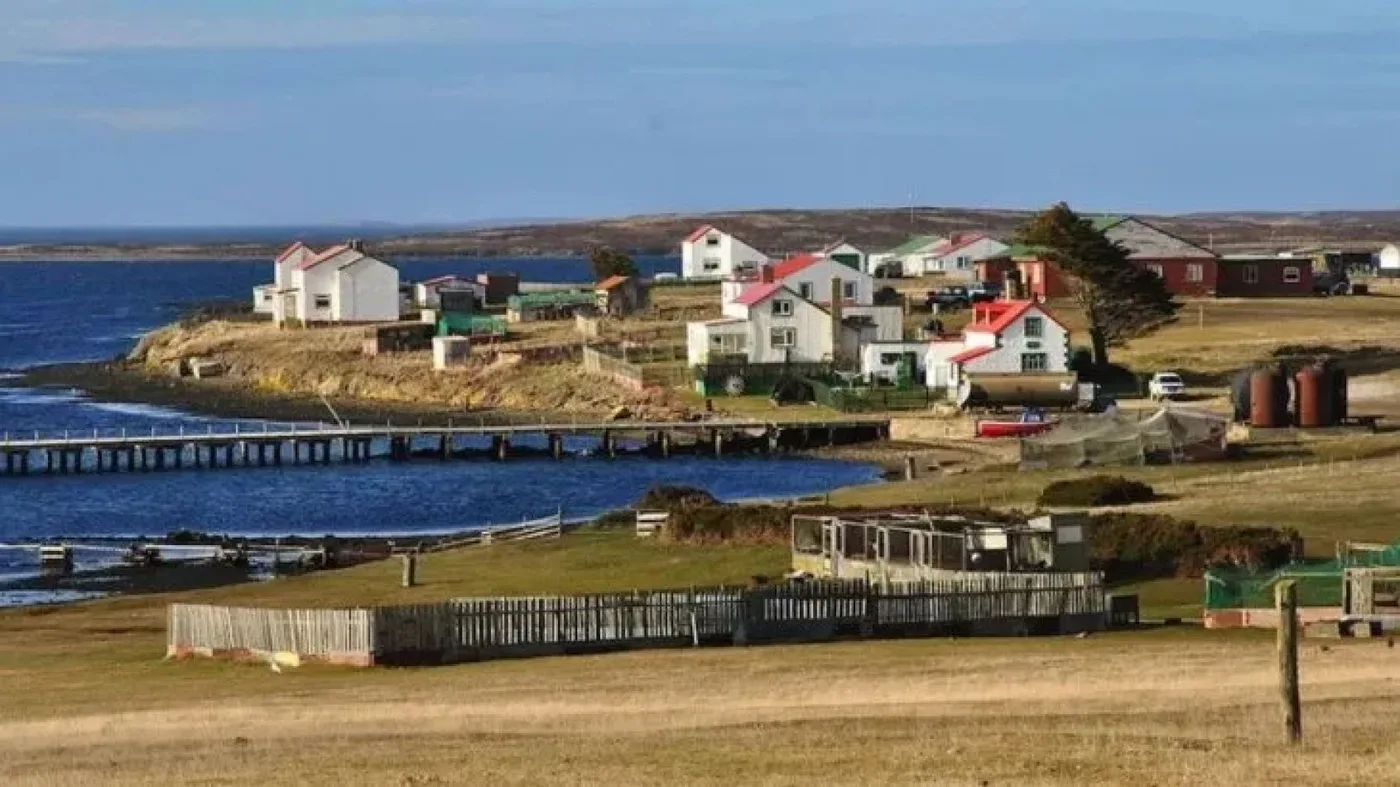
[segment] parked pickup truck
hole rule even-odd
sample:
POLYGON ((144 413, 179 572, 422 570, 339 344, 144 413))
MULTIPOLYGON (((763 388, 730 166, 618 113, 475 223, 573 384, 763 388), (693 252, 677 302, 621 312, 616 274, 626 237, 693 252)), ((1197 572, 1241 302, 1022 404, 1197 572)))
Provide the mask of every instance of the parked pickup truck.
POLYGON ((946 286, 928 292, 925 305, 931 309, 936 305, 940 311, 951 311, 968 307, 972 301, 967 288, 962 286, 946 286))
POLYGON ((1148 386, 1150 398, 1154 401, 1161 401, 1183 396, 1186 392, 1186 386, 1179 374, 1172 372, 1157 372, 1151 379, 1148 386))
POLYGON ((989 302, 1000 299, 1004 291, 1003 286, 1000 282, 986 281, 974 282, 966 289, 971 303, 989 302))

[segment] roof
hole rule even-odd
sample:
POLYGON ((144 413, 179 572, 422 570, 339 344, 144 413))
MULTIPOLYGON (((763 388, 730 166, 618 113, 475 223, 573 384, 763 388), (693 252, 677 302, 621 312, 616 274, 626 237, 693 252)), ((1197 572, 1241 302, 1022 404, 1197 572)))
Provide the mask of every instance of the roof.
POLYGON ((629 281, 631 277, 620 275, 614 275, 598 283, 596 287, 597 290, 611 290, 629 281))
POLYGON ((1112 240, 1129 250, 1132 260, 1187 258, 1212 258, 1217 256, 1213 251, 1133 216, 1119 217, 1103 217, 1094 221, 1095 228, 1104 233, 1121 229, 1112 240), (1141 228, 1135 234, 1134 227, 1141 228))
POLYGON ((896 256, 913 253, 926 246, 930 246, 939 243, 942 239, 937 236, 929 235, 917 235, 912 236, 903 243, 890 250, 886 253, 896 256))
POLYGON ((465 282, 471 284, 475 284, 472 280, 462 276, 456 275, 444 275, 418 282, 422 285, 433 285, 446 283, 456 281, 465 282))
POLYGON ((976 232, 974 233, 962 233, 956 234, 938 243, 931 252, 940 255, 949 254, 972 245, 989 237, 985 233, 976 232))
POLYGON ((823 259, 813 254, 803 254, 784 260, 773 267, 773 274, 775 279, 785 278, 809 267, 823 259))
POLYGON ((276 263, 281 263, 297 252, 303 250, 309 250, 307 246, 300 241, 296 241, 289 246, 278 255, 275 260, 276 263))
POLYGON ((327 261, 351 249, 347 244, 341 244, 333 247, 300 262, 297 267, 300 270, 305 271, 319 264, 327 261))
POLYGON ((948 362, 962 364, 991 353, 996 349, 991 347, 979 347, 963 351, 950 357, 948 362))
POLYGON ((786 288, 782 282, 776 280, 775 282, 756 284, 745 288, 733 302, 745 306, 752 306, 762 302, 777 292, 786 288))
POLYGON ((685 242, 690 243, 697 242, 710 232, 715 230, 716 228, 711 225, 704 225, 694 230, 690 235, 686 237, 685 242))
POLYGON ((1059 319, 1035 301, 1026 300, 1022 301, 999 301, 975 306, 974 314, 983 313, 987 319, 981 322, 975 322, 966 326, 964 330, 973 332, 999 334, 1013 324, 1033 308, 1037 309, 1046 317, 1066 330, 1069 330, 1059 319))
POLYGON ((1126 221, 1132 217, 1107 215, 1096 217, 1091 220, 1095 230, 1100 232, 1104 232, 1126 221))
POLYGON ((849 245, 858 251, 862 251, 853 244, 850 244, 846 239, 842 238, 822 248, 818 253, 820 255, 825 255, 830 253, 842 246, 849 245))
POLYGON ((1040 257, 1049 253, 1051 250, 1044 246, 1020 244, 1015 244, 1000 252, 989 257, 986 259, 1010 259, 1034 257, 1040 257))

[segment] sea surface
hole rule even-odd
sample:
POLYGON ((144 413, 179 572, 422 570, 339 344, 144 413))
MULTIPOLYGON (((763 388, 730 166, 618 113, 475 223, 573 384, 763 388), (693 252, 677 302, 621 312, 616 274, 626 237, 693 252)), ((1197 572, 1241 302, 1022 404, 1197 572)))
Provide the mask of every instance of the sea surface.
MULTIPOLYGON (((675 457, 668 460, 584 457, 564 460, 518 458, 502 464, 479 460, 347 466, 258 468, 156 474, 0 477, 0 544, 55 537, 160 536, 177 529, 245 535, 403 534, 452 531, 542 517, 562 509, 566 517, 586 516, 631 503, 650 486, 661 483, 698 485, 725 499, 798 496, 879 479, 878 469, 858 463, 804 458, 729 458, 675 457)), ((53 262, 0 264, 0 432, 121 430, 206 430, 234 423, 140 404, 95 403, 76 390, 15 388, 13 372, 38 364, 109 359, 127 351, 142 333, 173 319, 188 303, 219 298, 251 298, 251 288, 270 278, 270 262, 53 262)), ((587 261, 572 259, 497 259, 483 260, 425 259, 399 263, 406 279, 492 270, 516 270, 532 281, 589 281, 587 261)), ((32 568, 33 554, 0 549, 0 577, 32 568)), ((638 259, 644 272, 678 271, 680 262, 673 258, 638 259)), ((261 429, 261 422, 241 421, 240 428, 261 429)))

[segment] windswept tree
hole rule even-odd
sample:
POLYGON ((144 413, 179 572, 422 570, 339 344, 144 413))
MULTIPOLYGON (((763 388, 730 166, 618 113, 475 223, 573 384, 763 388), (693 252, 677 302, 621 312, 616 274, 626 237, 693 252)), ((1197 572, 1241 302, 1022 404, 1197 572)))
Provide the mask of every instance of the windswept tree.
POLYGON ((1087 318, 1094 365, 1101 368, 1107 365, 1109 348, 1120 346, 1127 341, 1147 334, 1174 320, 1178 307, 1159 276, 1131 262, 1129 251, 1096 229, 1092 221, 1077 214, 1066 204, 1061 202, 1040 213, 1016 234, 1019 243, 1040 248, 1043 255, 1063 272, 1072 298, 1087 318))
POLYGON ((598 246, 590 250, 590 262, 595 279, 601 281, 613 276, 633 276, 638 273, 635 263, 627 254, 608 246, 598 246))

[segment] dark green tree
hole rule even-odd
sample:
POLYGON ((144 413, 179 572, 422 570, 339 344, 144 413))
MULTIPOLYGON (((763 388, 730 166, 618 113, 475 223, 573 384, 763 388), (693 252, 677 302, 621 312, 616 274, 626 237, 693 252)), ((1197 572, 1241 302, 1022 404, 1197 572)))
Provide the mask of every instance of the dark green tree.
POLYGON ((1149 333, 1174 320, 1178 307, 1159 276, 1134 264, 1127 249, 1111 240, 1089 220, 1078 215, 1062 201, 1036 216, 1017 233, 1017 242, 1039 248, 1041 254, 1063 273, 1072 298, 1087 318, 1094 364, 1101 368, 1108 365, 1108 349, 1149 333))
POLYGON ((590 250, 590 262, 595 279, 601 281, 613 276, 632 276, 638 273, 635 263, 626 253, 607 246, 598 246, 590 250))

